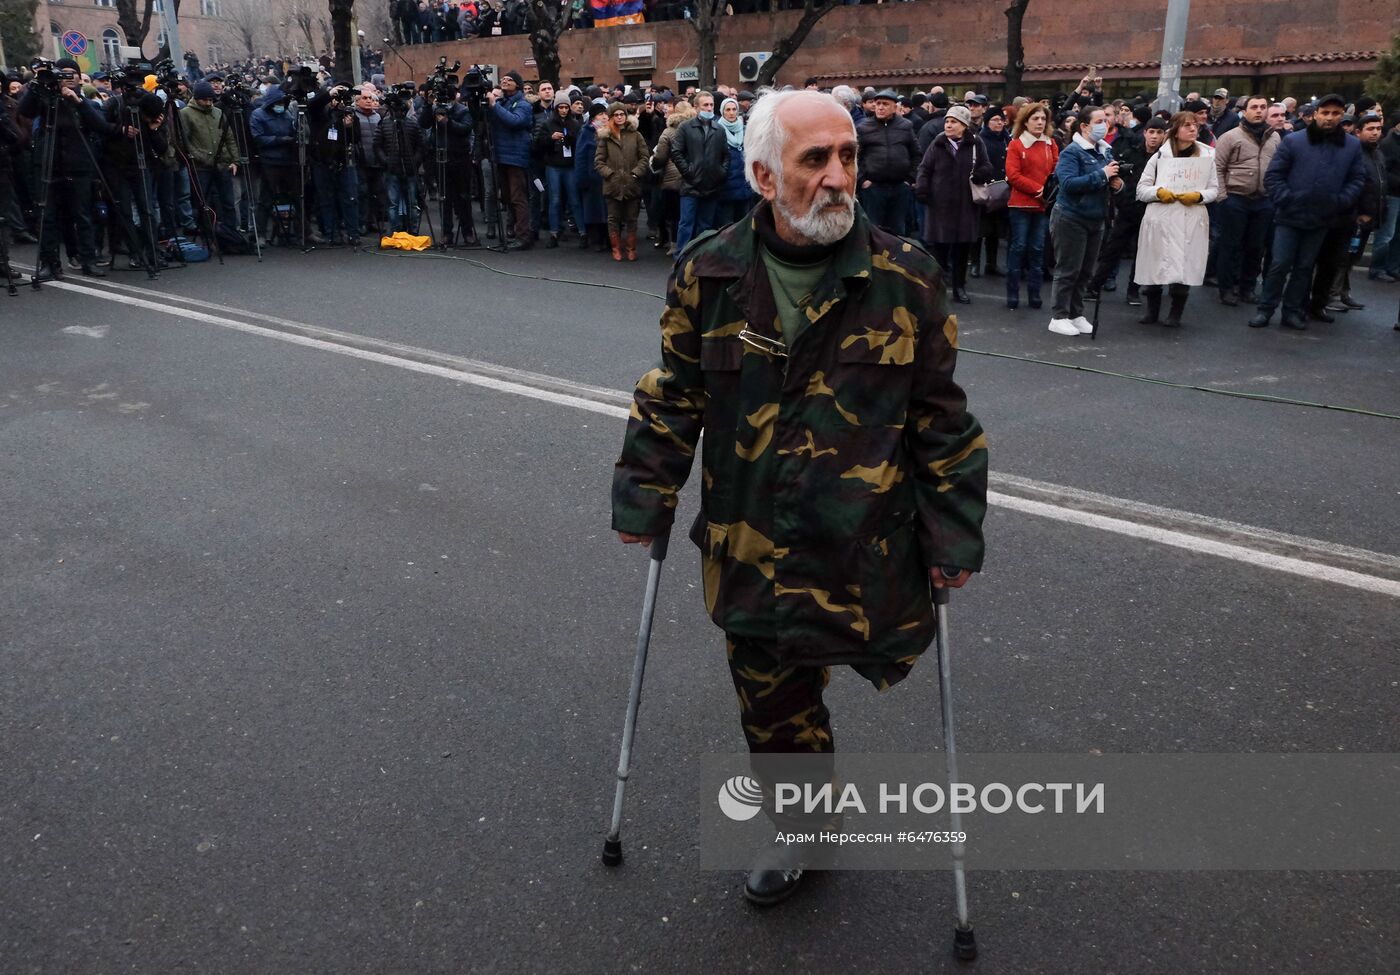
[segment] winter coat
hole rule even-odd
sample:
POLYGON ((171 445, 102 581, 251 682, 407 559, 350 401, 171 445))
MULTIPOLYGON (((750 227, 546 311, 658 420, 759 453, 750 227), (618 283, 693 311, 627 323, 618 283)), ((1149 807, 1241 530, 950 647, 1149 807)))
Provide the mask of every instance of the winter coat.
POLYGON ((980 206, 973 202, 969 178, 975 178, 979 184, 991 180, 991 167, 986 150, 979 137, 968 131, 960 141, 955 157, 948 135, 943 134, 934 139, 919 165, 915 181, 916 196, 925 206, 924 239, 931 243, 954 243, 975 241, 980 237, 980 206))
POLYGON ((993 132, 984 126, 979 134, 986 149, 992 168, 992 179, 1005 179, 1005 171, 1006 159, 1011 139, 1009 128, 1004 127, 999 133, 993 132))
POLYGON ((1059 186, 1055 207, 1060 216, 1067 216, 1086 224, 1101 224, 1106 220, 1109 192, 1109 179, 1102 170, 1113 158, 1112 148, 1101 140, 1094 146, 1086 148, 1087 140, 1076 134, 1060 153, 1055 172, 1059 186))
POLYGON ((258 149, 259 160, 264 164, 278 166, 295 165, 298 160, 296 138, 296 124, 290 112, 274 112, 272 107, 282 99, 281 92, 275 92, 276 98, 270 97, 251 114, 250 121, 251 134, 258 149))
POLYGON ((384 116, 375 132, 375 148, 383 154, 386 175, 400 177, 415 177, 423 154, 424 138, 416 117, 411 113, 406 113, 401 120, 395 119, 392 114, 384 116))
POLYGON ((1045 209, 1042 201, 1038 196, 1048 179, 1054 172, 1059 155, 1059 148, 1047 135, 1036 139, 1023 131, 1021 136, 1009 142, 1006 163, 1006 175, 1011 188, 1008 207, 1041 212, 1045 209))
POLYGON ((1224 195, 1256 199, 1267 197, 1264 178, 1282 137, 1275 131, 1267 126, 1261 139, 1257 139, 1244 125, 1238 125, 1221 136, 1215 148, 1215 160, 1219 184, 1224 195))
POLYGON ((384 166, 384 157, 375 137, 378 127, 383 118, 377 111, 367 115, 357 109, 354 114, 357 128, 355 165, 373 170, 382 170, 384 166))
MULTIPOLYGON (((470 109, 459 101, 446 104, 447 113, 441 124, 441 131, 445 142, 447 163, 454 166, 469 165, 474 158, 475 136, 470 109)), ((419 126, 424 135, 424 143, 426 147, 436 152, 439 135, 439 125, 432 106, 426 106, 419 116, 419 126)))
POLYGON ((1366 173, 1366 180, 1356 206, 1356 215, 1368 217, 1373 227, 1379 221, 1384 211, 1386 182, 1383 159, 1378 146, 1369 148, 1362 145, 1362 158, 1366 173))
POLYGON ((1265 174, 1265 185, 1275 206, 1274 218, 1277 224, 1300 229, 1316 229, 1330 226, 1350 212, 1366 181, 1359 140, 1350 135, 1313 142, 1311 132, 1307 129, 1285 136, 1281 141, 1265 174))
MULTIPOLYGON (((119 133, 119 128, 108 121, 96 103, 80 96, 76 103, 60 96, 57 115, 57 130, 54 154, 54 175, 61 176, 96 173, 92 156, 101 159, 102 144, 119 133), (85 140, 89 149, 84 148, 85 140)), ((35 162, 39 158, 37 149, 42 143, 41 133, 44 125, 44 103, 36 92, 26 89, 18 104, 18 116, 36 120, 31 143, 35 148, 35 162)))
POLYGON ((580 131, 584 123, 572 114, 562 120, 554 112, 536 132, 536 157, 549 167, 573 169, 575 165, 573 156, 580 131), (554 132, 563 132, 564 138, 560 141, 553 140, 554 132), (567 147, 568 155, 564 154, 567 147))
POLYGON ((704 120, 697 117, 683 123, 672 143, 671 157, 683 179, 682 194, 692 196, 712 196, 724 187, 727 178, 728 156, 725 131, 713 120, 704 120))
POLYGON ((644 139, 630 118, 620 133, 614 134, 609 130, 600 134, 595 155, 595 166, 603 181, 603 196, 608 199, 619 200, 639 199, 642 193, 641 180, 646 173, 649 156, 644 139))
POLYGON ((203 169, 227 166, 236 162, 238 154, 235 133, 231 130, 227 131, 221 140, 222 113, 218 107, 202 108, 195 102, 189 102, 180 112, 180 119, 190 160, 196 168, 203 169))
POLYGON ((745 162, 742 149, 732 146, 727 146, 729 159, 725 186, 722 192, 722 198, 725 202, 749 204, 753 196, 745 175, 745 162))
POLYGON ((782 664, 852 664, 877 684, 891 661, 922 653, 934 633, 927 569, 942 565, 978 570, 982 562, 987 462, 986 439, 953 378, 956 328, 938 265, 927 253, 871 225, 858 207, 852 231, 836 246, 828 269, 807 304, 811 325, 796 334, 785 358, 772 355, 739 338, 740 327, 782 347, 779 319, 755 224, 773 219, 765 202, 747 219, 696 241, 672 276, 661 322, 661 363, 639 380, 613 485, 613 529, 634 534, 663 535, 668 531, 697 446, 702 449, 701 503, 689 538, 701 549, 705 604, 713 621, 733 636, 769 641, 782 664))
POLYGON ((868 180, 878 183, 908 183, 912 178, 920 158, 916 136, 912 124, 906 119, 893 114, 889 119, 882 121, 872 115, 863 119, 857 128, 858 149, 858 185, 868 180))
POLYGON ((1392 129, 1381 141, 1378 147, 1386 175, 1386 195, 1400 197, 1400 133, 1392 129))
POLYGON ((602 193, 602 179, 596 168, 597 132, 592 124, 585 121, 575 143, 575 174, 583 210, 582 218, 586 224, 605 224, 607 220, 606 206, 602 193))
POLYGON ((530 167, 534 116, 532 106, 518 90, 513 96, 499 98, 494 106, 488 107, 488 116, 491 126, 492 141, 498 164, 526 168, 530 167))
POLYGON ((652 156, 652 170, 662 177, 662 190, 680 192, 683 185, 683 180, 671 156, 672 147, 680 126, 685 121, 678 116, 672 116, 658 140, 652 156))
POLYGON ((1185 284, 1198 287, 1204 279, 1209 249, 1209 216, 1206 205, 1215 201, 1219 194, 1219 181, 1213 150, 1197 143, 1196 149, 1208 177, 1199 203, 1189 206, 1179 202, 1164 203, 1157 200, 1157 191, 1163 185, 1158 174, 1162 161, 1174 158, 1170 140, 1148 160, 1138 181, 1136 192, 1137 199, 1146 205, 1139 230, 1135 280, 1140 285, 1185 284))

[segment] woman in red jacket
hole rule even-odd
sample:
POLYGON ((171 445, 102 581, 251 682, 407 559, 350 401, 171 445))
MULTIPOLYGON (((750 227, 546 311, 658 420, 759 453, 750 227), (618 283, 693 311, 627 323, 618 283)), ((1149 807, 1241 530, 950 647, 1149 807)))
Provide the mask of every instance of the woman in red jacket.
POLYGON ((1006 281, 1008 309, 1018 308, 1023 259, 1029 307, 1041 309, 1040 287, 1043 281, 1044 248, 1048 217, 1043 198, 1046 183, 1055 170, 1059 154, 1058 148, 1048 135, 1050 117, 1048 107, 1038 103, 1028 103, 1022 107, 1016 119, 1006 157, 1006 175, 1011 187, 1008 209, 1011 230, 1006 281))

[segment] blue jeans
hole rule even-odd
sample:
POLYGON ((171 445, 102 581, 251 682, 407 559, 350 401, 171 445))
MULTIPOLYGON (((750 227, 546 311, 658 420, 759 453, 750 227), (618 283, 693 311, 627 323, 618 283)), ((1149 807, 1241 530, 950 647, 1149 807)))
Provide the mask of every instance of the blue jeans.
POLYGON ((311 168, 318 206, 320 229, 323 236, 329 237, 342 234, 347 237, 358 237, 360 233, 358 198, 358 172, 355 166, 343 166, 334 168, 318 163, 311 168))
POLYGON ((566 199, 580 235, 586 232, 582 206, 574 167, 546 166, 549 206, 549 229, 552 234, 560 234, 563 218, 563 207, 566 199))
POLYGON ((1387 196, 1382 217, 1376 227, 1372 248, 1370 276, 1374 277, 1382 271, 1395 275, 1400 276, 1400 241, 1396 240, 1397 223, 1400 223, 1400 196, 1387 196))
POLYGON ((895 182, 872 182, 871 186, 860 191, 861 202, 871 223, 891 233, 901 236, 908 234, 907 220, 910 210, 908 201, 912 196, 912 190, 907 184, 895 182))
POLYGON ((1009 208, 1010 234, 1008 249, 1006 280, 1008 299, 1018 300, 1023 261, 1028 294, 1032 300, 1039 300, 1043 273, 1044 247, 1048 217, 1046 213, 1023 208, 1009 208))
POLYGON ((226 167, 206 169, 196 169, 199 193, 205 207, 212 210, 217 221, 233 230, 237 230, 238 224, 234 207, 233 178, 226 167))
POLYGON ((416 195, 414 178, 390 173, 385 176, 388 206, 388 232, 411 230, 416 222, 416 195))
POLYGON ((714 226, 720 199, 718 194, 711 194, 706 196, 682 195, 679 223, 675 248, 677 258, 692 238, 714 226))
POLYGON ((1232 195, 1219 202, 1216 210, 1219 228, 1217 270, 1217 280, 1220 293, 1234 292, 1241 295, 1253 293, 1258 279, 1273 217, 1273 203, 1267 198, 1251 199, 1232 195))
POLYGON ((1328 232, 1327 228, 1300 229, 1276 224, 1274 229, 1271 264, 1266 275, 1257 306, 1261 313, 1271 316, 1281 300, 1285 314, 1302 316, 1310 293, 1313 272, 1320 249, 1328 232))

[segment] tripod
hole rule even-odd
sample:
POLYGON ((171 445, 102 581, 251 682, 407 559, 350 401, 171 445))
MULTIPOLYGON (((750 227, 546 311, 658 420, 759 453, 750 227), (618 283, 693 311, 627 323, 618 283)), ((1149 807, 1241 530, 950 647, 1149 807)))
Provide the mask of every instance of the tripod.
MULTIPOLYGON (((176 100, 175 92, 167 88, 167 104, 172 127, 172 142, 177 155, 182 161, 187 177, 191 184, 191 197, 198 200, 198 218, 201 232, 204 236, 212 253, 218 257, 219 263, 223 265, 223 258, 219 249, 213 220, 205 196, 199 185, 198 173, 188 152, 188 145, 180 118, 180 110, 175 108, 176 100)), ((174 252, 180 253, 177 247, 174 252)))
POLYGON ((150 192, 151 186, 147 153, 146 138, 139 112, 139 107, 133 107, 124 94, 122 108, 128 117, 128 124, 136 133, 134 140, 138 177, 140 184, 140 203, 142 211, 142 223, 150 253, 146 257, 149 261, 148 269, 150 279, 158 276, 160 264, 157 242, 157 234, 152 215, 150 192))
MULTIPOLYGON (((56 88, 51 90, 40 87, 38 91, 44 103, 41 129, 43 136, 40 152, 41 189, 38 210, 39 231, 36 264, 30 287, 34 290, 40 290, 45 250, 47 211, 50 201, 57 142, 60 101, 63 97, 56 88)), ((75 135, 93 166, 94 175, 109 199, 117 199, 102 173, 100 165, 84 131, 76 106, 72 111, 75 135)), ((121 220, 132 254, 142 249, 133 239, 130 225, 121 220)), ((147 269, 149 280, 158 277, 158 263, 152 263, 147 269)), ((56 279, 62 273, 55 268, 52 272, 56 279)))
POLYGON ((223 101, 222 110, 220 145, 221 147, 226 130, 233 130, 243 199, 248 208, 249 222, 255 251, 258 261, 262 261, 261 241, 257 226, 257 202, 254 197, 249 164, 250 155, 246 142, 243 121, 246 106, 237 92, 227 93, 223 101))
POLYGON ((477 127, 478 144, 483 147, 474 166, 482 191, 483 212, 486 208, 485 166, 490 162, 492 177, 492 192, 495 197, 495 225, 497 245, 483 244, 486 249, 501 252, 507 252, 505 221, 505 201, 500 179, 495 146, 491 138, 490 125, 485 113, 480 89, 470 88, 468 92, 468 108, 477 127))
POLYGON ((304 106, 293 97, 289 102, 289 109, 294 113, 298 161, 298 210, 302 253, 305 254, 316 248, 308 241, 306 223, 306 191, 307 149, 309 141, 309 124, 304 106))
POLYGON ((435 157, 440 206, 440 217, 444 237, 436 243, 439 248, 445 250, 453 244, 462 228, 453 226, 449 211, 451 204, 449 196, 447 180, 447 116, 445 112, 439 113, 435 111, 434 130, 435 157))

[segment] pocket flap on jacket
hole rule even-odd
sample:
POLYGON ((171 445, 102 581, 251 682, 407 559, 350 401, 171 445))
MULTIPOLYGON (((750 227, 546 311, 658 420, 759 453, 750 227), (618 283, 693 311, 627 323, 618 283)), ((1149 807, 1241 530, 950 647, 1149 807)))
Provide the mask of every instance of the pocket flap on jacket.
POLYGON ((910 365, 914 359, 915 333, 911 319, 903 323, 892 320, 881 324, 865 326, 842 339, 837 351, 837 359, 841 362, 881 365, 910 365))

